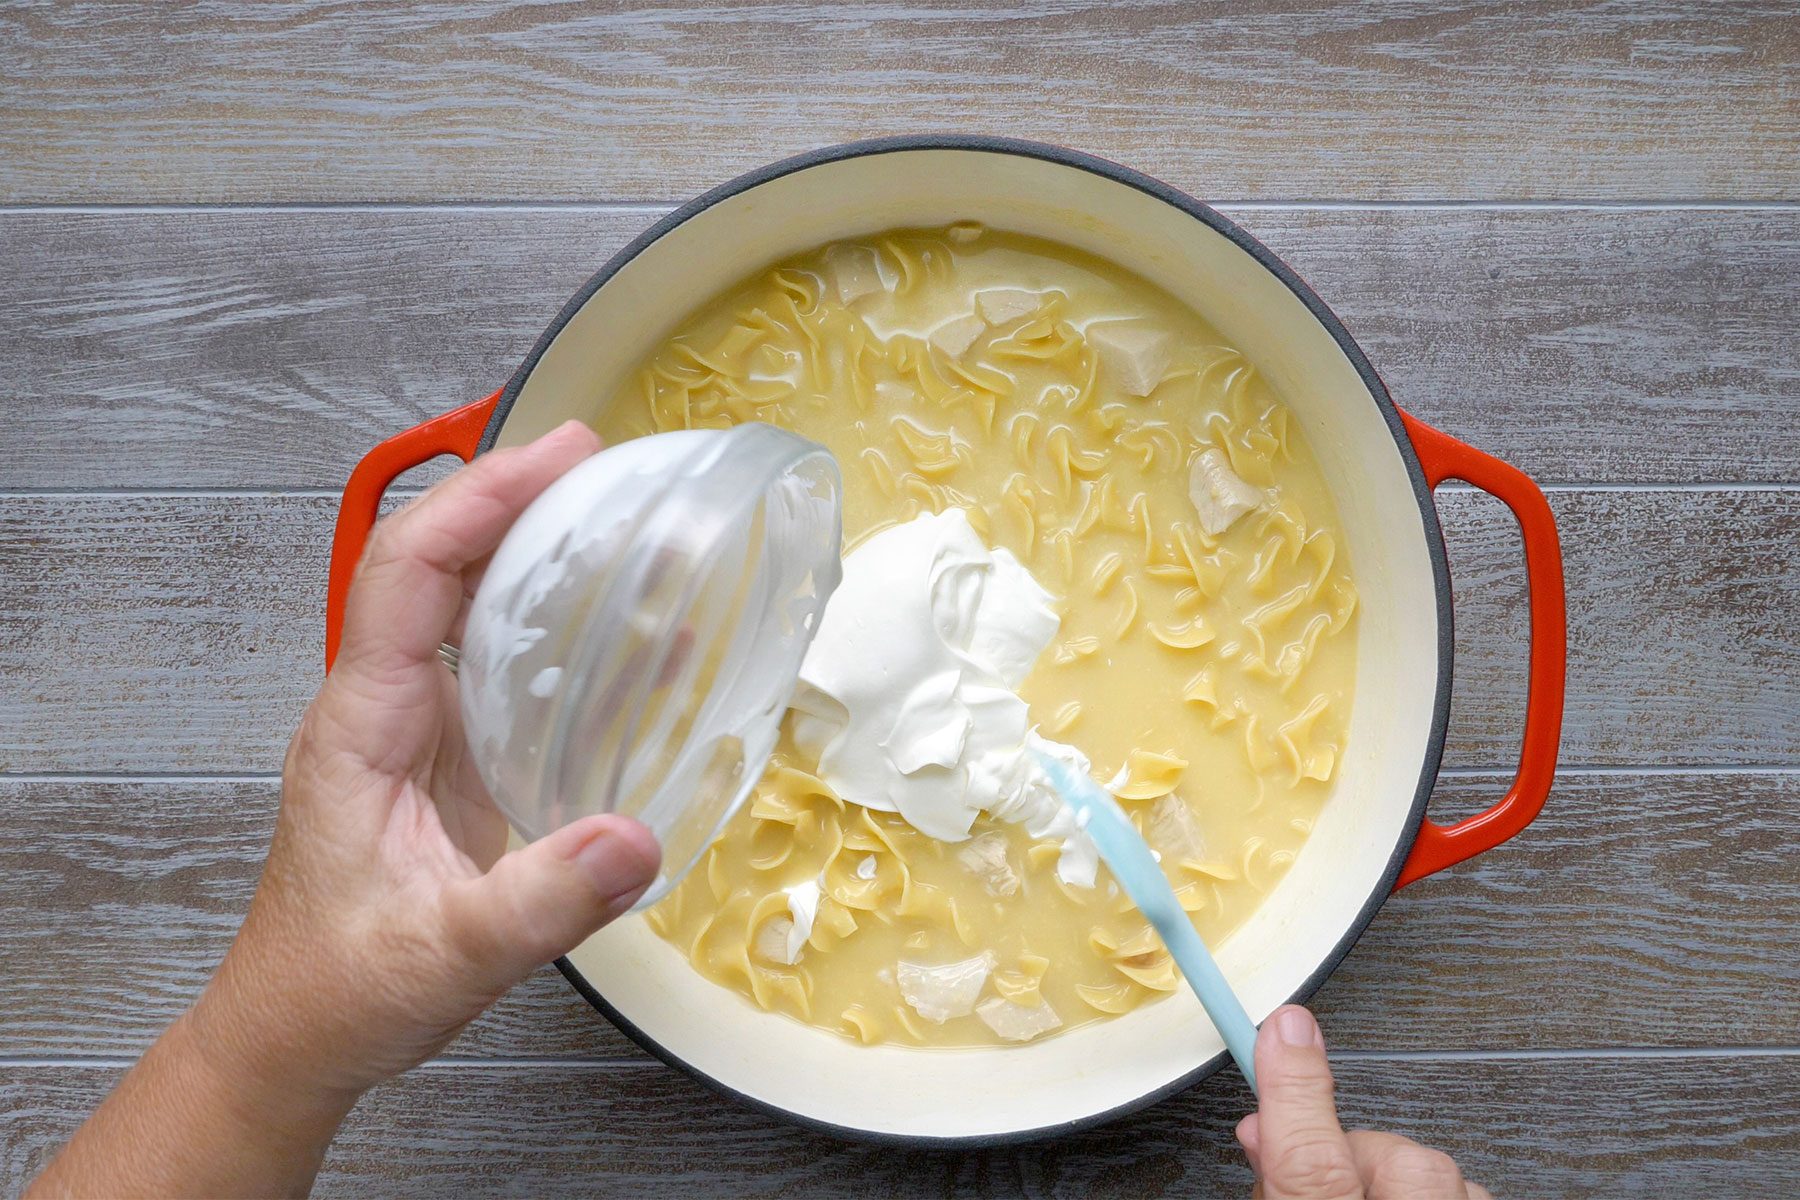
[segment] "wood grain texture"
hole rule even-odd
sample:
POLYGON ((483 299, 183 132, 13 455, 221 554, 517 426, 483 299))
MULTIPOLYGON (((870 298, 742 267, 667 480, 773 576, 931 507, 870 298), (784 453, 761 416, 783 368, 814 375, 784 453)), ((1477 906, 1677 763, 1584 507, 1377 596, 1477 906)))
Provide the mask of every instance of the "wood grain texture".
MULTIPOLYGON (((318 680, 326 555, 336 501, 322 496, 0 496, 0 728, 0 772, 272 772, 318 680)), ((1566 548, 1570 613, 1570 682, 1562 761, 1572 765, 1790 764, 1800 757, 1800 490, 1694 491, 1559 492, 1552 496, 1566 548)), ((1456 588, 1456 685, 1446 765, 1468 768, 1511 765, 1521 730, 1525 646, 1524 577, 1515 525, 1499 503, 1472 491, 1439 493, 1456 588)))
MULTIPOLYGON (((1577 775, 1561 780, 1539 820, 1512 844, 1394 896, 1314 1003, 1343 1048, 1366 1051, 1474 1051, 1693 1046, 1800 1046, 1800 861, 1790 851, 1800 839, 1799 772, 1763 775, 1577 775)), ((0 783, 0 957, 9 967, 0 977, 0 1059, 135 1055, 192 1000, 223 953, 249 901, 273 822, 275 782, 140 781, 0 783)), ((446 1052, 452 1058, 646 1059, 547 968, 476 1023, 446 1052)), ((1435 801, 1441 810, 1473 809, 1504 786, 1499 776, 1444 780, 1435 801)))
MULTIPOLYGON (((741 1108, 660 1065, 594 1067, 533 1065, 515 1068, 461 1066, 420 1071, 373 1092, 352 1115, 326 1161, 316 1196, 568 1195, 637 1197, 651 1194, 752 1196, 1143 1197, 1243 1196, 1251 1179, 1230 1133, 1250 1098, 1226 1075, 1114 1125, 1042 1144, 964 1152, 903 1150, 834 1140, 741 1108)), ((1340 1060, 1335 1066, 1345 1124, 1378 1125, 1443 1148, 1498 1196, 1786 1197, 1800 1167, 1800 1056, 1755 1057, 1565 1058, 1527 1060, 1340 1060)), ((117 1077, 112 1069, 0 1067, 0 1184, 14 1191, 37 1170, 117 1077)))
MULTIPOLYGON (((317 681, 330 496, 376 440, 498 386, 578 282, 669 204, 783 154, 864 135, 992 131, 1081 146, 1213 199, 1298 268, 1351 326, 1403 405, 1554 484, 1570 579, 1571 679, 1564 762, 1677 770, 1564 773, 1541 819, 1513 844, 1395 896, 1314 1003, 1336 1048, 1344 1115, 1443 1146, 1500 1196, 1790 1196, 1800 1173, 1800 594, 1800 486, 1800 466, 1800 21, 1784 0, 1453 0, 1128 2, 559 4, 463 0, 429 5, 123 1, 0 5, 0 206, 0 270, 0 765, 0 1193, 16 1192, 155 1033, 199 990, 236 928, 259 869, 278 789, 269 772, 317 681)), ((319 1194, 1241 1196, 1249 1184, 1229 1134, 1248 1099, 1229 1075, 1112 1127, 1039 1146, 962 1154, 895 1151, 825 1140, 725 1102, 629 1045, 548 969, 517 988, 430 1066, 370 1095, 332 1151, 319 1194)), ((1499 768, 1516 752, 1523 682, 1525 595, 1514 526, 1497 501, 1453 491, 1441 496, 1457 593, 1458 662, 1448 765, 1499 768)), ((1439 820, 1479 809, 1504 783, 1493 773, 1445 779, 1432 806, 1439 820)))
POLYGON ((1 13, 0 200, 228 201, 377 199, 678 199, 779 155, 861 136, 906 132, 999 132, 1076 145, 1141 167, 1202 195, 1221 197, 1794 198, 1800 182, 1793 146, 1800 36, 1784 3, 1500 3, 1112 3, 1048 0, 985 8, 950 2, 551 6, 469 0, 424 8, 323 3, 164 5, 146 1, 106 6, 10 5, 1 13))
MULTIPOLYGON (((279 784, 271 781, 61 782, 24 784, 0 781, 0 909, 9 915, 0 932, 0 959, 9 965, 0 982, 0 1056, 135 1055, 190 1003, 227 949, 250 900, 272 832, 279 784)), ((573 1055, 603 1057, 640 1054, 548 967, 485 1014, 449 1052, 461 1056, 573 1055)))
MULTIPOLYGON (((0 410, 0 488, 339 487, 357 458, 384 437, 500 386, 568 294, 656 215, 647 211, 505 210, 0 214, 0 362, 13 396, 0 410)), ((1290 261, 1343 316, 1405 407, 1542 479, 1565 482, 1800 482, 1800 342, 1791 335, 1800 305, 1800 211, 1392 210, 1226 210, 1290 261)))

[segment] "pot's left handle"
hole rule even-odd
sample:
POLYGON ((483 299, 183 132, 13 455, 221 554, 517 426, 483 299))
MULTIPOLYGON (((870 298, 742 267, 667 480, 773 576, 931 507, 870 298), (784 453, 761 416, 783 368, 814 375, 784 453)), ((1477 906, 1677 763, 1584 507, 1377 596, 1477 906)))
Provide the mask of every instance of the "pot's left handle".
POLYGON ((326 611, 325 661, 328 673, 337 653, 348 591, 371 529, 376 521, 385 491, 400 474, 443 454, 454 454, 466 462, 472 459, 502 393, 496 394, 435 417, 377 444, 357 465, 344 488, 332 545, 326 611))
POLYGON ((1566 620, 1563 563, 1553 512, 1543 491, 1521 470, 1401 412, 1401 417, 1429 484, 1434 489, 1446 479, 1460 479, 1500 499, 1512 512, 1522 532, 1529 593, 1530 640, 1526 708, 1519 764, 1512 785, 1499 801, 1479 814, 1447 826, 1425 819, 1394 887, 1399 888, 1497 846, 1523 830, 1540 812, 1555 777, 1565 696, 1566 656, 1566 620))

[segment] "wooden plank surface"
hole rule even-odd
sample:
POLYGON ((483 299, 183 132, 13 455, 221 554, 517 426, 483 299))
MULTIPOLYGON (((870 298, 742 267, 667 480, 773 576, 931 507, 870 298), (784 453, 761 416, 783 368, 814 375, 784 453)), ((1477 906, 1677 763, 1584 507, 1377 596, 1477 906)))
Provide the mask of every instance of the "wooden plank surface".
MULTIPOLYGON (((0 782, 0 910, 9 914, 0 931, 0 959, 10 966, 0 978, 0 1062, 9 1057, 136 1055, 192 1000, 223 956, 249 903, 273 828, 279 783, 272 780, 0 782)), ((451 1052, 466 1056, 638 1056, 638 1052, 548 967, 486 1014, 451 1052)))
MULTIPOLYGON (((1440 1144, 1501 1196, 1793 1196, 1800 1181, 1800 643, 1800 20, 1785 0, 1285 2, 755 3, 555 5, 469 0, 424 5, 121 2, 0 6, 0 544, 0 1141, 0 1192, 15 1192, 154 1033, 204 983, 246 905, 272 819, 281 749, 316 681, 331 494, 360 454, 385 435, 497 387, 569 292, 665 206, 781 154, 873 133, 992 131, 1079 145, 1213 200, 1293 263, 1346 319, 1405 406, 1550 483, 1569 561, 1571 690, 1563 773, 1542 818, 1518 841, 1393 898, 1315 1002, 1335 1047, 1346 1117, 1440 1144)), ((905 1152, 827 1141, 727 1103, 637 1051, 546 970, 504 999, 436 1063, 370 1096, 332 1151, 320 1194, 1236 1195, 1248 1184, 1228 1134, 1248 1100, 1227 1076, 1119 1125, 1042 1146, 964 1154, 905 1152)), ((1457 680, 1441 820, 1475 810, 1500 787, 1519 735, 1526 616, 1516 529, 1497 501, 1455 490, 1440 496, 1457 590, 1457 680)))
MULTIPOLYGON (((434 210, 0 214, 0 360, 14 397, 0 411, 0 488, 340 487, 356 459, 383 437, 500 386, 579 282, 657 215, 641 210, 434 210)), ((1800 211, 1782 210, 1252 209, 1227 210, 1296 266, 1347 321, 1403 405, 1546 481, 1574 483, 1800 482, 1800 340, 1791 336, 1800 306, 1800 211)))
POLYGON ((917 3, 549 6, 472 0, 431 6, 224 3, 181 7, 144 0, 103 6, 30 4, 1 9, 0 200, 15 202, 493 199, 674 200, 784 153, 882 132, 998 132, 1071 144, 1140 166, 1200 195, 1224 198, 1794 198, 1800 185, 1793 145, 1800 37, 1787 3, 1567 2, 1176 3, 1045 0, 982 8, 946 0, 917 3))
MULTIPOLYGON (((1251 1180, 1230 1135, 1249 1098, 1228 1074, 1111 1126, 1042 1144, 963 1152, 905 1150, 830 1139, 745 1110, 658 1064, 505 1068, 462 1066, 424 1070, 377 1090, 354 1112, 327 1159, 316 1193, 321 1196, 570 1195, 892 1196, 1201 1197, 1245 1195, 1251 1180), (705 1131, 671 1153, 670 1130, 705 1131)), ((1800 1167, 1799 1056, 1784 1053, 1762 1057, 1573 1055, 1520 1060, 1348 1059, 1337 1062, 1338 1097, 1346 1125, 1378 1125, 1444 1148, 1498 1196, 1785 1198, 1800 1167)), ((0 1067, 0 1179, 16 1184, 40 1166, 117 1076, 113 1070, 0 1067)))
MULTIPOLYGON (((1315 1002, 1343 1048, 1365 1051, 1475 1051, 1694 1046, 1800 1047, 1800 857, 1800 814, 1791 803, 1800 774, 1681 774, 1574 774, 1562 778, 1539 820, 1513 844, 1395 896, 1315 1002)), ((275 781, 0 781, 0 959, 10 966, 0 977, 0 1059, 134 1056, 193 998, 225 950, 254 886, 273 821, 275 781)), ((646 1059, 547 969, 477 1022, 447 1053, 456 1058, 646 1059)), ((1445 779, 1435 800, 1441 810, 1473 809, 1505 786, 1498 776, 1445 779)))
MULTIPOLYGON (((0 727, 0 772, 233 773, 273 771, 319 676, 325 564, 336 499, 317 495, 57 495, 0 497, 0 727)), ((1566 546, 1570 616, 1570 685, 1562 761, 1571 765, 1794 764, 1800 752, 1800 489, 1694 490, 1557 491, 1552 497, 1566 546)), ((1523 574, 1516 528, 1498 501, 1465 490, 1438 494, 1456 586, 1456 684, 1447 765, 1468 768, 1511 765, 1522 727, 1525 627, 1523 574)))

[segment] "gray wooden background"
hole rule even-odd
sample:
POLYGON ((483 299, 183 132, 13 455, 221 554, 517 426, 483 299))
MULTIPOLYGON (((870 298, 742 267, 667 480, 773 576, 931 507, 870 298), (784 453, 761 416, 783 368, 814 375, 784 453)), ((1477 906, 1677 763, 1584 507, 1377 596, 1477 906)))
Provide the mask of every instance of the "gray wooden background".
MULTIPOLYGON (((418 6, 215 2, 0 5, 0 961, 0 1185, 15 1192, 206 977, 243 912, 272 822, 281 749, 320 675, 322 590, 335 495, 355 459, 382 436, 496 388, 583 276, 667 207, 770 157, 855 136, 931 130, 1003 132, 1072 144, 1138 166, 1213 202, 1289 258, 1344 317, 1406 406, 1527 469, 1547 486, 1567 543, 1571 639, 1564 769, 1540 821, 1515 843, 1396 897, 1318 999, 1348 1117, 1443 1145, 1499 1194, 1791 1195, 1800 1190, 1800 24, 1792 3, 954 3, 606 5, 453 2, 418 6)), ((546 970, 510 996, 436 1062, 371 1095, 352 1118, 321 1176, 321 1193, 1241 1195, 1249 1181, 1228 1137, 1247 1097, 1224 1077, 1117 1125, 1055 1143, 975 1154, 905 1153, 825 1140, 737 1108, 637 1052, 546 970)), ((1457 587, 1457 681, 1451 750, 1435 816, 1472 812, 1501 787, 1518 741, 1524 658, 1523 574, 1513 524, 1494 500, 1453 489, 1440 495, 1457 587)))

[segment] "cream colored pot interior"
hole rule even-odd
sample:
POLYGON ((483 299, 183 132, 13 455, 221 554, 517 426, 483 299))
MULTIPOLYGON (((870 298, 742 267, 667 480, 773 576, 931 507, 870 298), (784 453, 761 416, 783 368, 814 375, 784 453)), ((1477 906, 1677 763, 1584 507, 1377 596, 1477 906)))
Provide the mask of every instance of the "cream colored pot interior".
MULTIPOLYGON (((498 439, 501 446, 526 441, 572 415, 590 419, 634 364, 705 298, 776 259, 831 240, 887 229, 971 219, 1076 245, 1140 273, 1191 305, 1241 347, 1282 393, 1313 446, 1336 497, 1361 598, 1358 677, 1349 743, 1332 796, 1298 860, 1265 904, 1217 953, 1221 965, 1257 1021, 1297 992, 1354 929, 1403 838, 1430 744, 1438 663, 1438 612, 1425 526, 1394 437, 1349 359, 1296 296, 1246 252, 1190 215, 1129 185, 1068 165, 994 151, 933 149, 887 152, 817 165, 774 179, 715 204, 657 240, 607 282, 558 335, 530 376, 498 439)), ((1094 1118, 1158 1092, 1222 1052, 1222 1042, 1190 992, 1040 1043, 1016 1048, 942 1051, 858 1045, 761 1010, 695 975, 683 957, 636 917, 603 931, 569 956, 576 969, 621 1015, 668 1054, 747 1097, 811 1120, 878 1134, 941 1138, 1004 1136, 1094 1118)))

